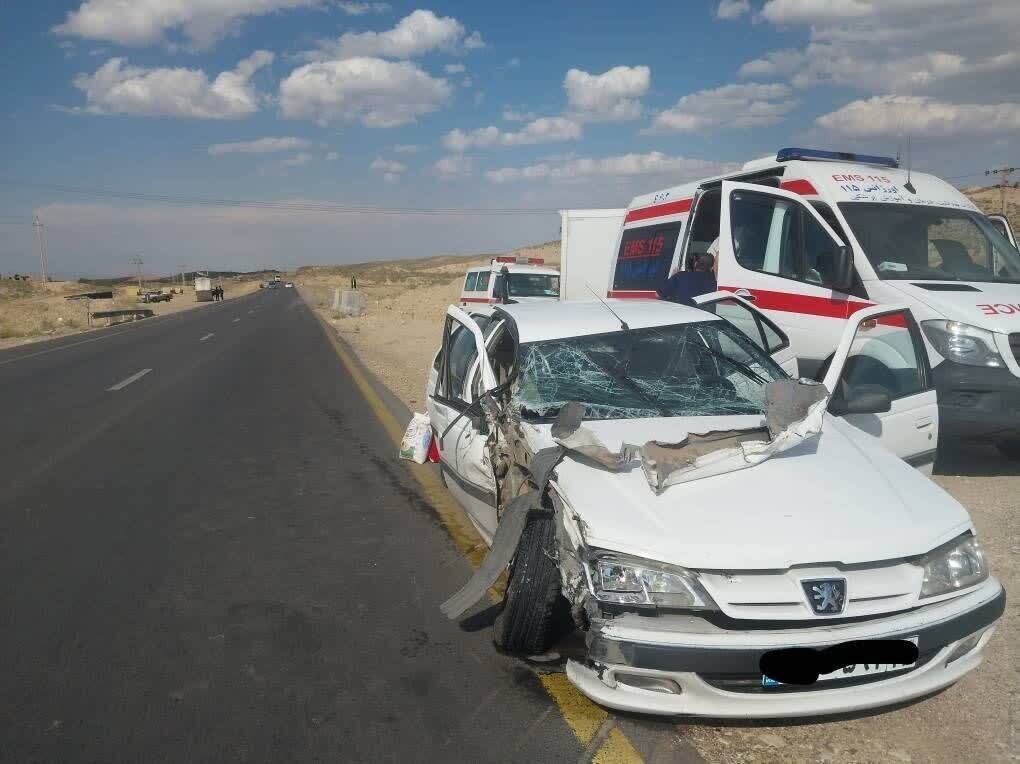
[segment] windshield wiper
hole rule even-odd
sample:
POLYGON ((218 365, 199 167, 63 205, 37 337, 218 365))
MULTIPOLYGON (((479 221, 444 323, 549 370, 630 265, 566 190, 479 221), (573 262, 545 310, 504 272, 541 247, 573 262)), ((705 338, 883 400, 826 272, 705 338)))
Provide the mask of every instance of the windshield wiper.
MULTIPOLYGON (((590 354, 585 353, 586 357, 599 368, 634 392, 641 401, 664 417, 672 416, 670 411, 661 407, 657 400, 652 399, 646 392, 641 389, 640 385, 625 372, 616 367, 612 367, 607 364, 602 363, 590 354)), ((629 363, 629 351, 628 353, 628 365, 629 363)))

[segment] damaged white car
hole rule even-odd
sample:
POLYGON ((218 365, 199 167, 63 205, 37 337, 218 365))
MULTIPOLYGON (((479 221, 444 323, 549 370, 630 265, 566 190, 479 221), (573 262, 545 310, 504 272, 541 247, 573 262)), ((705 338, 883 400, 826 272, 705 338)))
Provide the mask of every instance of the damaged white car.
POLYGON ((786 336, 753 306, 725 292, 701 298, 702 310, 662 302, 618 301, 495 306, 482 315, 449 308, 442 347, 428 378, 428 409, 439 446, 443 478, 491 549, 473 578, 442 607, 454 619, 476 603, 504 571, 509 572, 504 608, 496 629, 497 642, 506 650, 534 655, 548 649, 567 621, 586 633, 587 656, 567 663, 568 676, 587 696, 609 707, 648 713, 726 717, 785 717, 854 711, 920 697, 945 687, 975 668, 1004 608, 1005 592, 989 571, 966 510, 914 467, 930 468, 937 439, 936 398, 921 334, 907 308, 869 308, 855 314, 821 384, 798 379, 786 336))

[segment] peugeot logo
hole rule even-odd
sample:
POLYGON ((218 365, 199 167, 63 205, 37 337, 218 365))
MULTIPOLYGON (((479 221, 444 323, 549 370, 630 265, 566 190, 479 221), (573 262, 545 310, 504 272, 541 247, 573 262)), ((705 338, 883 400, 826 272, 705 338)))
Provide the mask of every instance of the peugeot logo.
POLYGON ((820 579, 802 580, 801 584, 813 611, 817 615, 833 615, 842 613, 845 607, 846 597, 846 579, 840 578, 820 579))

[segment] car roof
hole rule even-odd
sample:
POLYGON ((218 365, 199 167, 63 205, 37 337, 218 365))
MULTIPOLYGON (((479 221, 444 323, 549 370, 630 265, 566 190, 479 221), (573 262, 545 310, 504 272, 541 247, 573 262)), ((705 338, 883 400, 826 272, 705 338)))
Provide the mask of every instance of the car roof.
POLYGON ((621 329, 619 320, 607 309, 607 305, 632 329, 719 320, 715 315, 699 309, 659 300, 607 299, 604 303, 596 300, 586 301, 572 301, 550 300, 521 303, 502 304, 493 307, 509 316, 517 327, 518 339, 522 343, 615 332, 621 329))

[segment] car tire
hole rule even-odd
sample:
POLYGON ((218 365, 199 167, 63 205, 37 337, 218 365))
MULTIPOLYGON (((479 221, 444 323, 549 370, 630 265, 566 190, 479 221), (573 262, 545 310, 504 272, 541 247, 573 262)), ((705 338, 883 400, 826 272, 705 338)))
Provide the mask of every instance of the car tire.
POLYGON ((998 442, 996 446, 1001 455, 1010 460, 1015 461, 1020 461, 1020 438, 1013 438, 998 442))
POLYGON ((529 655, 543 654, 561 633, 570 617, 568 604, 562 595, 559 570, 553 558, 555 539, 554 517, 551 512, 532 513, 523 530, 514 560, 511 565, 502 614, 495 624, 495 640, 498 647, 507 652, 529 655))

